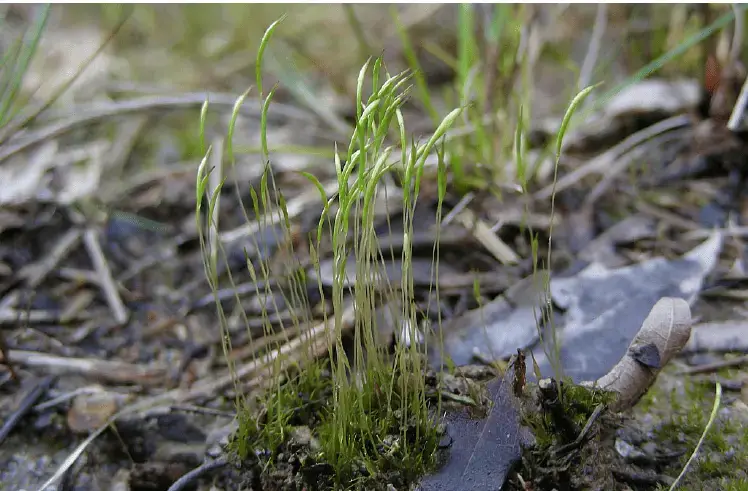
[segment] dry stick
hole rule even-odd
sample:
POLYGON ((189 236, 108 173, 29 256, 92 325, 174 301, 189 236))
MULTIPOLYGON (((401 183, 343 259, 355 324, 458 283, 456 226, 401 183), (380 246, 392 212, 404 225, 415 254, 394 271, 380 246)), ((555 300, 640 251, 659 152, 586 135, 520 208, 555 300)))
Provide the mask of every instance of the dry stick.
POLYGON ((742 122, 746 104, 748 101, 748 79, 747 77, 742 86, 739 96, 728 121, 727 126, 729 130, 734 132, 738 130, 742 122))
POLYGON ((30 351, 18 350, 10 350, 8 354, 13 363, 30 367, 36 367, 45 369, 57 374, 73 373, 86 376, 91 378, 119 383, 135 383, 149 385, 161 383, 165 371, 165 367, 145 367, 128 363, 103 360, 65 357, 30 351))
POLYGON ((703 229, 695 230, 682 235, 682 240, 697 240, 706 238, 717 232, 725 237, 748 238, 748 226, 740 227, 734 226, 730 226, 726 228, 703 229))
POLYGON ((443 219, 440 225, 443 227, 449 224, 454 220, 455 216, 459 213, 473 200, 474 196, 474 192, 470 191, 463 196, 460 200, 450 211, 443 219))
POLYGON ((34 324, 47 323, 62 323, 62 317, 60 313, 56 312, 41 310, 19 310, 12 308, 5 308, 0 311, 0 325, 34 324))
POLYGON ((72 77, 69 78, 54 90, 53 94, 41 105, 33 109, 25 115, 15 118, 2 128, 0 132, 0 146, 5 143, 17 132, 34 121, 41 114, 51 107, 75 82, 86 69, 105 48, 114 38, 129 18, 130 14, 132 10, 128 8, 128 12, 123 15, 117 24, 97 50, 82 63, 74 73, 72 77))
MULTIPOLYGON (((688 115, 679 115, 664 120, 631 135, 610 149, 599 155, 572 172, 557 180, 555 191, 560 192, 572 186, 588 175, 594 173, 605 173, 616 160, 639 145, 653 137, 671 130, 687 126, 692 122, 688 115)), ((538 200, 546 200, 554 193, 553 185, 549 185, 534 194, 534 198, 538 200)))
POLYGON ((59 319, 61 324, 65 324, 69 323, 78 317, 88 306, 92 304, 95 298, 95 295, 93 291, 86 289, 75 295, 72 300, 59 314, 59 319))
POLYGON ((739 61, 740 52, 742 48, 744 31, 744 14, 743 9, 733 3, 732 8, 734 13, 735 25, 733 35, 728 61, 728 63, 732 66, 739 61))
POLYGON ((51 408, 68 402, 80 395, 85 395, 102 394, 107 392, 99 385, 90 385, 92 386, 81 387, 71 391, 55 396, 51 399, 33 406, 33 412, 40 413, 51 408))
POLYGON ((627 169, 629 165, 635 162, 649 150, 651 146, 661 145, 676 140, 681 139, 685 130, 673 131, 655 136, 644 144, 635 148, 628 152, 620 156, 618 160, 614 163, 605 175, 584 200, 584 206, 593 206, 596 201, 605 193, 617 177, 627 169))
MULTIPOLYGON (((24 267, 19 271, 19 277, 30 290, 34 290, 59 263, 68 254, 76 247, 81 237, 81 231, 77 229, 71 229, 60 239, 53 249, 43 260, 24 267)), ((0 310, 2 310, 16 306, 19 296, 19 292, 17 291, 8 295, 0 301, 0 310)))
POLYGON ((578 81, 578 92, 591 85, 592 76, 598 57, 601 44, 607 25, 607 4, 601 2, 597 7, 597 11, 593 30, 586 54, 583 62, 578 81))
MULTIPOLYGON (((733 66, 740 61, 738 60, 743 41, 744 25, 744 16, 741 8, 736 5, 732 5, 735 15, 735 28, 728 63, 733 66)), ((728 121, 727 126, 729 130, 735 132, 740 128, 745 110, 746 103, 748 103, 748 79, 747 77, 741 88, 738 98, 728 121)))
MULTIPOLYGON (((75 108, 71 109, 74 115, 64 120, 49 124, 37 130, 28 132, 16 141, 10 140, 0 151, 0 162, 31 146, 59 136, 80 126, 89 124, 118 115, 151 110, 199 107, 208 99, 212 107, 217 106, 230 110, 234 107, 237 96, 225 94, 197 93, 190 93, 176 96, 157 96, 100 104, 92 107, 75 108)), ((306 112, 280 104, 273 104, 274 113, 290 118, 301 118, 310 122, 315 120, 306 112)), ((259 117, 261 109, 261 101, 247 99, 240 109, 241 114, 259 117)))
MULTIPOLYGON (((302 212, 308 209, 310 203, 314 203, 319 202, 320 196, 319 192, 316 188, 308 191, 287 202, 287 210, 288 218, 291 219, 298 217, 302 212)), ((260 221, 254 220, 235 229, 220 233, 218 238, 225 244, 229 244, 257 232, 260 228, 260 221)), ((263 226, 269 224, 274 225, 279 222, 283 214, 278 209, 274 209, 267 212, 268 217, 263 218, 263 226)), ((323 186, 327 196, 331 196, 338 191, 338 181, 332 181, 323 186)))
MULTIPOLYGON (((649 204, 640 200, 635 203, 636 211, 650 215, 666 223, 671 226, 691 231, 702 231, 703 229, 698 223, 688 220, 668 211, 649 204)), ((714 232, 712 229, 707 236, 711 236, 714 232)))
MULTIPOLYGON (((77 246, 81 236, 80 230, 72 228, 58 242, 54 248, 44 260, 24 267, 19 273, 19 277, 29 289, 34 290, 44 279, 73 248, 77 246)), ((10 322, 15 323, 19 322, 21 318, 13 309, 17 304, 20 297, 20 291, 16 290, 3 298, 0 302, 0 323, 7 319, 5 314, 11 313, 10 322)), ((7 366, 14 378, 16 377, 4 339, 0 335, 0 353, 3 357, 7 366)), ((31 317, 31 312, 26 312, 26 320, 29 321, 31 317)))
POLYGON ((115 319, 119 325, 127 322, 129 315, 119 295, 119 292, 105 258, 98 239, 98 230, 89 227, 84 234, 84 242, 96 270, 100 278, 102 288, 108 303, 114 314, 115 319))
POLYGON ((26 414, 30 412, 37 400, 41 398, 55 380, 55 376, 48 376, 38 382, 35 386, 23 399, 19 406, 7 419, 0 429, 0 446, 26 414))
POLYGON ((194 484, 194 482, 205 474, 217 470, 226 466, 229 464, 229 460, 225 457, 220 457, 218 459, 204 463, 183 475, 168 488, 168 491, 180 491, 194 484))
POLYGON ((575 440, 556 449, 553 453, 555 455, 563 455, 569 451, 580 447, 590 436, 589 434, 595 422, 600 416, 605 408, 603 404, 598 404, 588 419, 584 427, 575 440))
MULTIPOLYGON (((108 177, 112 176, 116 173, 120 175, 122 170, 125 166, 135 144, 148 122, 148 118, 144 115, 139 115, 130 119, 123 124, 116 139, 111 145, 105 157, 105 169, 108 177)), ((102 191, 98 194, 106 200, 111 202, 113 196, 117 196, 121 184, 114 179, 110 180, 115 183, 110 187, 104 187, 102 191)))
POLYGON ((698 374, 714 372, 724 368, 737 367, 748 364, 748 354, 740 357, 728 360, 723 360, 716 362, 686 368, 677 372, 680 374, 698 374))
POLYGON ((517 264, 520 258, 506 243, 502 241, 490 227, 470 210, 466 208, 457 214, 456 219, 464 226, 473 233, 475 239, 479 242, 502 264, 517 264))

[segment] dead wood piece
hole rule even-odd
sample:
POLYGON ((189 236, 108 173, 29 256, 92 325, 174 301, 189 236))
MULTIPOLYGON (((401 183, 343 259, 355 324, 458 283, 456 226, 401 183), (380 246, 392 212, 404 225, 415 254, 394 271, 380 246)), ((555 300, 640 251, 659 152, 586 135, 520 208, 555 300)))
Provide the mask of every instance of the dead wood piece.
MULTIPOLYGON (((287 202, 285 213, 281 213, 280 210, 276 209, 267 212, 265 217, 247 223, 237 228, 219 233, 219 240, 226 246, 260 231, 262 227, 274 226, 279 223, 282 218, 290 220, 297 218, 300 215, 312 204, 317 205, 320 199, 320 192, 316 188, 305 192, 287 202)), ((327 196, 332 196, 338 192, 338 181, 330 181, 322 185, 327 196)))
POLYGON ((73 373, 83 375, 95 379, 117 383, 130 383, 144 385, 157 385, 163 383, 163 378, 166 372, 165 367, 145 367, 122 362, 91 359, 62 357, 43 353, 20 350, 9 350, 8 355, 11 362, 29 367, 39 367, 58 374, 73 373))
POLYGON ((188 472, 182 476, 169 487, 168 491, 181 491, 194 483, 198 479, 204 475, 227 466, 229 463, 228 459, 224 457, 221 457, 213 461, 203 463, 198 467, 188 472))
MULTIPOLYGON (((125 166, 135 144, 148 123, 148 118, 144 115, 138 115, 126 121, 122 126, 117 137, 109 149, 105 158, 105 170, 108 176, 112 176, 115 174, 121 174, 122 170, 125 166)), ((120 183, 113 179, 109 182, 117 183, 109 187, 104 187, 100 193, 100 197, 104 198, 117 196, 117 192, 116 187, 120 187, 120 183)))
POLYGON ((621 142, 568 174, 558 179, 556 183, 547 186, 534 194, 534 199, 542 201, 550 198, 554 192, 558 193, 576 184, 590 173, 606 174, 611 167, 615 163, 625 155, 642 144, 660 134, 690 125, 691 121, 690 117, 686 115, 679 115, 662 121, 631 135, 621 142))
POLYGON ((679 298, 666 297, 659 300, 654 306, 630 346, 629 350, 610 372, 595 382, 586 382, 585 385, 591 385, 610 391, 617 392, 619 396, 615 402, 611 404, 611 411, 622 411, 635 405, 653 384, 659 372, 672 358, 676 356, 689 340, 692 325, 690 307, 686 301, 679 298), (654 350, 659 354, 658 363, 644 363, 638 353, 654 350))
POLYGON ((737 357, 737 358, 691 367, 679 371, 679 374, 698 374, 715 372, 723 368, 739 367, 748 364, 748 355, 737 357))
POLYGON ((192 464, 185 462, 175 462, 151 461, 137 463, 133 465, 129 478, 129 487, 132 489, 151 489, 162 490, 166 488, 187 475, 192 464))
POLYGON ((42 397, 56 379, 54 376, 47 376, 39 381, 23 398, 18 407, 5 422, 0 429, 0 445, 5 440, 22 419, 32 408, 38 399, 42 397))
MULTIPOLYGON (((0 325, 8 325, 39 324, 50 323, 48 324, 63 323, 62 315, 58 313, 42 310, 25 310, 6 308, 0 310, 0 325)), ((66 320, 79 320, 83 316, 75 316, 66 320)))
POLYGON ((476 240, 482 244, 501 264, 517 264, 520 259, 516 252, 512 249, 496 235, 486 223, 475 215, 472 211, 466 208, 461 211, 456 215, 456 219, 469 230, 471 230, 476 240))
MULTIPOLYGON (((211 106, 217 106, 229 109, 234 107, 238 96, 226 94, 187 93, 174 96, 165 96, 161 95, 121 101, 117 101, 85 107, 73 108, 71 111, 74 116, 55 122, 26 134, 19 138, 10 140, 0 151, 0 162, 32 146, 57 137, 76 128, 118 115, 148 111, 159 110, 198 107, 208 100, 211 106)), ((305 119, 309 121, 314 120, 309 113, 278 102, 274 107, 274 114, 291 119, 305 119)), ((260 100, 247 98, 239 109, 242 113, 256 117, 259 116, 262 104, 260 100)))
POLYGON ((125 324, 130 317, 123 303, 102 249, 99 240, 99 234, 97 230, 90 228, 84 233, 84 241, 90 257, 99 276, 102 288, 108 303, 113 312, 115 320, 120 324, 125 324))
MULTIPOLYGON (((18 275, 24 286, 32 290, 36 288, 59 263, 66 256, 76 247, 81 237, 81 231, 77 229, 71 229, 60 239, 50 253, 42 260, 26 266, 22 268, 18 275)), ((12 307, 15 307, 20 297, 20 291, 16 290, 3 298, 0 302, 0 310, 12 307)))

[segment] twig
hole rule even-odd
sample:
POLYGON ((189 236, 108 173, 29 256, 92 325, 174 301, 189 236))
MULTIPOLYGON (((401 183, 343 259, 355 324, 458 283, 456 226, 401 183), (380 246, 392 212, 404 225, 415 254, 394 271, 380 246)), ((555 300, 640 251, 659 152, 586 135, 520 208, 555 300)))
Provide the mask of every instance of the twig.
POLYGON ((502 264, 517 264, 521 258, 504 242, 496 235, 486 223, 474 214, 471 210, 466 208, 457 214, 457 220, 464 226, 473 233, 475 239, 479 242, 502 264))
MULTIPOLYGON (((644 142, 665 132, 687 126, 691 123, 691 118, 687 115, 679 115, 664 120, 631 135, 624 140, 572 172, 557 180, 555 190, 556 194, 572 186, 588 175, 594 173, 603 173, 607 171, 611 164, 625 154, 644 142)), ((538 200, 547 200, 554 191, 552 184, 535 193, 534 198, 538 200)))
MULTIPOLYGON (((216 93, 188 93, 175 96, 155 96, 107 103, 90 106, 75 107, 69 110, 74 116, 48 125, 37 130, 28 132, 16 141, 10 140, 0 151, 0 162, 31 146, 59 136, 78 127, 97 122, 114 116, 137 112, 164 109, 171 109, 199 107, 207 98, 212 106, 222 107, 228 110, 232 110, 238 97, 233 95, 216 93)), ((273 106, 273 114, 288 118, 303 119, 311 123, 316 120, 307 112, 276 102, 273 106)), ((240 110, 242 114, 259 117, 262 105, 261 101, 254 99, 246 99, 240 110)))
POLYGON ((119 383, 136 383, 146 385, 153 385, 161 382, 166 370, 162 367, 144 367, 122 362, 81 358, 64 357, 43 353, 20 350, 9 350, 8 354, 11 361, 15 364, 46 369, 57 374, 72 373, 82 375, 96 379, 119 383))
POLYGON ((40 413, 48 409, 65 403, 80 395, 98 394, 106 392, 98 385, 91 385, 93 386, 81 387, 76 389, 56 396, 51 399, 37 405, 33 407, 33 412, 40 413))
POLYGON ((30 412, 36 401, 44 395, 56 378, 53 376, 48 376, 38 382, 35 386, 23 399, 16 411, 11 414, 0 429, 0 446, 25 415, 30 412))
POLYGON ((118 289, 114 281, 98 239, 98 230, 89 227, 84 234, 84 240, 87 250, 101 281, 101 286, 106 297, 108 303, 113 312, 115 319, 119 324, 123 324, 127 322, 129 315, 119 295, 118 289))
POLYGON ((234 299, 238 296, 251 295, 256 294, 258 289, 262 290, 277 285, 274 280, 265 281, 258 279, 257 283, 252 281, 239 284, 232 288, 220 289, 213 293, 209 293, 189 304, 184 314, 190 313, 194 310, 214 305, 216 301, 225 301, 234 299))
MULTIPOLYGON (((219 238, 224 245, 229 244, 248 236, 256 232, 260 229, 260 221, 262 221, 263 226, 276 225, 284 215, 276 209, 266 212, 267 217, 250 222, 240 227, 219 234, 219 238)), ((315 188, 303 193, 291 200, 287 204, 287 213, 288 219, 293 219, 299 216, 303 212, 308 209, 310 203, 318 203, 320 198, 319 191, 315 188)), ((338 181, 331 181, 323 186, 325 192, 328 197, 338 192, 338 181)))
POLYGON ((88 446, 110 426, 117 418, 113 417, 103 425, 89 435, 62 463, 50 478, 38 488, 38 491, 45 491, 53 484, 63 478, 72 467, 88 446))
POLYGON ((81 236, 81 231, 77 229, 72 229, 67 232, 59 241, 55 247, 45 259, 41 262, 22 269, 20 273, 21 278, 25 280, 27 286, 32 289, 36 288, 44 279, 57 265, 60 261, 76 247, 81 236))
MULTIPOLYGON (((687 219, 683 218, 676 214, 645 202, 645 201, 640 200, 635 203, 636 210, 640 212, 654 217, 665 222, 669 225, 675 227, 690 231, 702 231, 703 227, 696 223, 687 219)), ((710 236, 716 231, 712 230, 707 236, 710 236)))
MULTIPOLYGON (((49 323, 62 323, 62 317, 59 313, 41 310, 20 310, 9 308, 4 308, 0 310, 0 325, 12 325, 30 323, 30 324, 49 323)), ((77 317, 73 319, 68 318, 67 321, 80 319, 83 317, 77 317)))
POLYGON ((40 106, 19 117, 15 118, 2 128, 0 136, 0 145, 6 143, 11 136, 15 133, 31 123, 41 114, 51 107, 75 82, 80 76, 91 64, 98 55, 101 54, 108 44, 113 40, 129 18, 132 11, 132 7, 128 7, 123 15, 104 41, 99 46, 94 53, 85 60, 78 68, 71 77, 54 90, 53 94, 40 106))
POLYGON ((735 23, 732 42, 727 63, 732 66, 739 61, 740 52, 742 48, 744 31, 744 8, 734 4, 732 6, 735 19, 735 23))
MULTIPOLYGON (((227 387, 233 383, 270 365, 278 358, 282 358, 286 361, 294 357, 300 358, 300 352, 306 347, 311 345, 311 356, 320 356, 327 352, 329 339, 329 325, 324 321, 278 349, 274 350, 266 356, 264 360, 254 360, 236 371, 196 383, 189 390, 175 389, 162 394, 147 398, 122 410, 113 416, 103 425, 95 431, 72 452, 51 476, 38 490, 43 491, 59 480, 76 461, 89 445, 110 425, 122 417, 150 410, 160 405, 182 403, 213 394, 227 387)), ((353 306, 349 305, 343 313, 343 329, 350 329, 355 318, 353 306)), ((251 381, 251 385, 257 387, 263 384, 263 377, 257 377, 251 381)))
POLYGON ((460 200, 450 211, 443 219, 440 226, 445 226, 449 224, 454 220, 455 216, 459 213, 473 200, 474 196, 474 192, 470 191, 463 196, 460 200))
MULTIPOLYGON (((148 118, 144 115, 138 115, 125 122, 120 129, 117 138, 111 145, 107 153, 105 161, 105 168, 108 176, 114 175, 115 173, 121 175, 121 171, 125 166, 135 144, 148 122, 148 118)), ((116 194, 121 184, 117 179, 112 178, 110 182, 115 183, 109 187, 105 187, 99 194, 103 197, 109 198, 112 194, 116 194)))
POLYGON ((742 122, 746 104, 748 101, 748 79, 747 77, 743 84, 737 101, 734 107, 727 124, 727 128, 731 131, 735 132, 739 129, 742 122))
POLYGON ((93 291, 87 289, 82 291, 81 291, 73 297, 69 304, 65 307, 59 315, 60 322, 63 324, 69 323, 79 316, 95 299, 95 295, 93 291))
POLYGON ((734 359, 720 361, 686 368, 677 372, 680 374, 698 374, 715 372, 723 368, 737 367, 748 364, 748 354, 734 359))
POLYGON ((655 146, 660 146, 675 140, 679 140, 683 138, 683 130, 679 131, 673 131, 661 134, 654 137, 645 143, 620 156, 617 160, 607 171, 604 176, 592 190, 585 199, 584 206, 593 206, 596 201, 605 193, 617 177, 622 173, 633 163, 655 146))
POLYGON ((597 60, 601 44, 607 25, 607 4, 603 3, 599 3, 597 7, 597 11, 593 30, 585 57, 583 62, 578 81, 578 90, 580 91, 587 87, 590 83, 597 60))
POLYGON ((192 412, 192 413, 208 415, 231 419, 236 417, 236 413, 229 411, 224 411, 216 409, 205 407, 190 405, 175 405, 168 408, 172 411, 192 412))
MULTIPOLYGON (((81 231, 77 229, 71 229, 60 239, 53 249, 43 260, 23 267, 19 273, 19 278, 29 290, 34 290, 44 279, 59 263, 68 254, 76 247, 81 237, 81 231)), ((15 306, 21 292, 15 291, 3 298, 0 302, 0 311, 15 306)))
POLYGON ((2 357, 2 361, 5 365, 10 375, 11 379, 15 381, 19 380, 19 377, 12 364, 9 359, 9 348, 5 339, 4 334, 1 330, 0 332, 0 354, 2 357))
POLYGON ((228 465, 230 461, 224 456, 222 456, 217 459, 212 461, 203 463, 198 467, 185 474, 181 477, 168 488, 168 491, 181 491, 189 486, 196 480, 208 473, 222 468, 228 465))

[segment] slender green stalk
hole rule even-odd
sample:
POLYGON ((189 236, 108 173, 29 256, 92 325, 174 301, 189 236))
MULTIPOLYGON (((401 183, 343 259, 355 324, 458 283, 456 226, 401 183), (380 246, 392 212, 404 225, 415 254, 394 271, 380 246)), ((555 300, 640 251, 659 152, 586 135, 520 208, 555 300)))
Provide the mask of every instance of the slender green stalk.
POLYGON ((693 452, 676 479, 669 488, 669 491, 674 491, 680 484, 702 445, 707 434, 716 419, 721 402, 722 388, 721 384, 717 381, 715 392, 715 398, 712 410, 710 414, 710 417, 698 442, 693 452))

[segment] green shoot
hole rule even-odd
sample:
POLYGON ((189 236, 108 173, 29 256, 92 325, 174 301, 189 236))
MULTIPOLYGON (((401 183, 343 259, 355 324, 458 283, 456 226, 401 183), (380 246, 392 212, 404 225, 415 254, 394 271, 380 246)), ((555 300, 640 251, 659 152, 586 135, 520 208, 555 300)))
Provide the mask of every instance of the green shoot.
MULTIPOLYGON (((263 337, 280 340, 266 366, 267 396, 261 397, 264 416, 261 421, 251 412, 252 402, 242 394, 240 379, 234 379, 241 425, 233 446, 241 458, 248 458, 253 445, 259 444, 272 452, 286 444, 299 415, 290 409, 302 405, 298 393, 327 394, 313 405, 320 448, 316 457, 333 466, 335 485, 345 487, 362 478, 358 473, 362 463, 373 477, 383 468, 395 465, 409 480, 426 471, 433 458, 437 441, 433 411, 426 397, 423 352, 419 343, 398 343, 394 353, 388 353, 377 337, 376 309, 384 305, 400 305, 394 311, 407 339, 418 339, 418 319, 415 305, 410 238, 413 230, 413 214, 426 161, 463 110, 454 110, 438 123, 435 133, 423 144, 414 143, 407 134, 401 108, 406 99, 412 74, 386 75, 381 58, 366 63, 359 74, 357 89, 357 120, 342 164, 336 147, 334 154, 338 193, 331 197, 325 186, 310 172, 301 173, 318 191, 322 209, 314 241, 309 243, 309 258, 318 278, 318 290, 324 301, 327 293, 320 280, 320 259, 326 229, 329 234, 333 268, 331 295, 332 318, 325 313, 323 322, 330 325, 330 337, 325 337, 331 372, 329 379, 323 377, 317 349, 308 343, 299 354, 280 356, 282 346, 288 346, 292 338, 301 339, 313 323, 303 271, 291 239, 293 225, 283 193, 276 187, 267 138, 267 120, 275 88, 265 94, 261 78, 263 55, 279 22, 275 22, 266 31, 257 54, 257 83, 262 99, 260 150, 266 168, 257 188, 250 186, 251 212, 243 211, 258 232, 272 224, 271 230, 287 263, 280 268, 266 259, 255 260, 247 253, 247 270, 262 306, 263 337), (402 252, 403 275, 400 285, 391 285, 378 268, 386 259, 376 242, 376 211, 386 177, 397 170, 401 173, 405 245, 402 252), (281 297, 287 307, 291 305, 293 330, 286 330, 277 301, 281 297), (387 440, 396 436, 398 444, 383 456, 378 450, 387 440), (349 283, 347 261, 355 257, 355 284, 349 283), (294 376, 287 371, 295 365, 307 367, 294 376), (352 338, 352 352, 343 345, 348 335, 352 338), (388 139, 393 133, 400 138, 394 145, 388 139), (363 91, 368 84, 372 92, 367 98, 363 91)), ((202 216, 214 217, 223 183, 211 187, 210 146, 199 168, 196 183, 198 228, 215 232, 217 217, 204 224, 202 216), (207 214, 203 209, 204 196, 209 196, 207 214)), ((213 246, 200 235, 207 279, 214 292, 219 289, 219 276, 214 251, 223 244, 213 246)), ((233 136, 237 113, 247 94, 237 100, 226 140, 226 156, 234 168, 233 136)), ((217 296, 216 303, 223 333, 225 356, 229 359, 231 331, 217 296)), ((439 179, 439 211, 446 192, 446 168, 440 156, 439 179)), ((201 132, 205 131, 206 104, 201 115, 201 132)), ((247 315, 239 313, 253 339, 247 315)), ((253 233, 256 251, 262 249, 253 233)), ((230 273, 226 273, 232 288, 235 284, 230 273)), ((273 465, 271 456, 262 466, 273 465)))
POLYGON ((722 385, 717 381, 715 392, 715 399, 709 419, 699 440, 692 454, 684 466, 681 472, 670 487, 670 491, 674 491, 683 479, 690 465, 691 465, 703 443, 706 436, 717 417, 718 410, 720 406, 722 393, 722 385))

